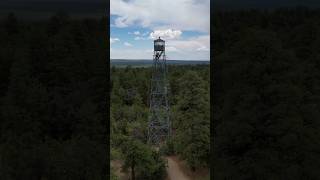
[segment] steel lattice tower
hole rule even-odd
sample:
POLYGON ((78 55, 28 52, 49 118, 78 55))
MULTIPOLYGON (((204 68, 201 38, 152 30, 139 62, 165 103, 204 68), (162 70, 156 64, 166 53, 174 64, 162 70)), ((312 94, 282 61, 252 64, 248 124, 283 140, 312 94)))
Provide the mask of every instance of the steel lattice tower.
POLYGON ((149 143, 158 145, 169 137, 171 133, 170 126, 170 119, 169 115, 170 111, 168 100, 168 89, 167 76, 166 78, 167 72, 166 60, 165 49, 165 41, 159 38, 159 39, 155 40, 154 43, 153 66, 151 84, 150 101, 149 114, 148 135, 148 139, 149 143))

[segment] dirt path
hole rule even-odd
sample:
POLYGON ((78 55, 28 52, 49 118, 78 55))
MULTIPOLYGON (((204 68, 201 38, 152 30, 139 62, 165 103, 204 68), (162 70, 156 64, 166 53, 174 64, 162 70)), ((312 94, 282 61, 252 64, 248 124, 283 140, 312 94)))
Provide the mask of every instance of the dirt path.
POLYGON ((185 175, 175 160, 171 157, 166 157, 168 162, 167 172, 169 180, 192 180, 187 176, 185 175))
POLYGON ((123 162, 120 160, 112 160, 111 163, 111 167, 114 168, 115 172, 115 173, 119 179, 120 180, 124 180, 128 179, 127 175, 123 172, 121 171, 122 169, 123 162))

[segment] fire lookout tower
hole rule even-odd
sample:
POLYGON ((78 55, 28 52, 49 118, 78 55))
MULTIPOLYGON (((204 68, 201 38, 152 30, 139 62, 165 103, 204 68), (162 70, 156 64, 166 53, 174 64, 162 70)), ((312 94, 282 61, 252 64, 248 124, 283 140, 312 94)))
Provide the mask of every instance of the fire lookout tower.
POLYGON ((151 85, 149 114, 148 135, 148 140, 150 144, 158 145, 169 137, 171 133, 170 126, 170 119, 169 115, 170 111, 168 100, 168 92, 167 73, 166 59, 165 50, 165 41, 159 38, 159 39, 154 40, 153 68, 152 73, 151 85))

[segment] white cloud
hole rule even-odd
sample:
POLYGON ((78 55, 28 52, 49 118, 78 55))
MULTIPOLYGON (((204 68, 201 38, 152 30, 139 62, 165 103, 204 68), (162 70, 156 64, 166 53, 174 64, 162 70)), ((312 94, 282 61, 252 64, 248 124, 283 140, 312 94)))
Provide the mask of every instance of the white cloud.
POLYGON ((210 26, 210 0, 163 0, 159 1, 155 0, 110 0, 111 10, 111 15, 114 15, 115 19, 110 26, 123 28, 131 26, 135 28, 139 27, 138 31, 128 32, 134 40, 139 41, 144 40, 151 44, 145 48, 139 46, 139 42, 135 42, 134 46, 128 42, 124 41, 132 41, 128 39, 125 40, 121 39, 124 46, 131 47, 129 48, 124 47, 117 49, 111 49, 111 58, 128 59, 152 59, 153 43, 151 40, 160 37, 166 41, 166 48, 168 59, 201 60, 210 59, 210 42, 209 38, 210 26), (195 31, 205 35, 190 37, 186 38, 181 36, 184 31, 195 31), (151 29, 148 33, 146 29, 151 29))
POLYGON ((141 34, 140 31, 136 31, 132 32, 128 32, 128 34, 129 34, 132 35, 130 34, 136 35, 140 35, 141 34))
POLYGON ((138 41, 139 40, 147 40, 147 38, 138 36, 133 39, 138 41))
POLYGON ((120 41, 120 39, 118 38, 110 38, 110 44, 112 44, 118 41, 120 41))
POLYGON ((186 51, 209 51, 210 47, 210 36, 208 35, 202 35, 204 36, 200 36, 184 40, 175 40, 167 41, 167 46, 171 46, 176 48, 177 50, 186 51))
POLYGON ((111 0, 110 3, 111 11, 111 15, 115 15, 120 16, 115 19, 115 26, 120 27, 126 27, 132 25, 139 25, 143 27, 148 27, 154 29, 161 25, 168 28, 179 29, 183 31, 188 30, 194 31, 209 32, 210 28, 210 0, 160 0, 162 1, 154 0, 137 0, 131 1, 115 0, 111 0))
POLYGON ((196 49, 198 51, 210 51, 209 48, 205 47, 207 46, 203 46, 196 49))
POLYGON ((127 34, 131 34, 135 35, 134 40, 138 40, 136 41, 141 40, 146 40, 149 39, 144 36, 146 36, 150 33, 148 31, 144 33, 143 33, 139 31, 134 31, 136 32, 130 32, 127 34))
POLYGON ((142 34, 142 36, 146 36, 150 33, 148 32, 146 32, 142 34))
POLYGON ((132 47, 132 44, 128 43, 129 42, 124 42, 124 45, 128 47, 132 47))
POLYGON ((178 51, 176 47, 171 46, 167 46, 169 47, 166 47, 166 51, 171 52, 177 52, 178 51))
MULTIPOLYGON (((181 39, 167 40, 166 43, 167 58, 173 60, 210 60, 210 35, 203 35, 201 36, 195 37, 187 39, 181 39)), ((149 49, 131 48, 111 49, 111 58, 116 59, 152 59, 153 51, 150 47, 152 47, 152 41, 151 41, 149 49)))
POLYGON ((115 22, 114 26, 121 28, 128 27, 128 25, 129 24, 125 23, 126 18, 124 17, 120 17, 116 19, 115 18, 115 22))
POLYGON ((140 35, 140 32, 138 31, 136 31, 132 34, 136 35, 140 35))
POLYGON ((160 37, 165 40, 176 39, 178 39, 181 35, 182 34, 181 30, 174 30, 170 29, 167 29, 163 30, 155 30, 154 32, 150 33, 150 36, 148 36, 152 39, 158 39, 156 38, 160 37))
POLYGON ((110 51, 110 55, 112 59, 152 59, 152 55, 153 50, 145 49, 134 49, 129 48, 125 49, 113 49, 110 51))

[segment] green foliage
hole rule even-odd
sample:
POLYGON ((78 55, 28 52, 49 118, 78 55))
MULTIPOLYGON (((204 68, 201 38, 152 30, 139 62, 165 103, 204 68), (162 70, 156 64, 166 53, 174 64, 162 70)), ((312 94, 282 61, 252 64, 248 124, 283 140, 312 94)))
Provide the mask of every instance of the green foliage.
POLYGON ((110 172, 110 180, 119 180, 119 179, 115 174, 113 169, 111 169, 110 172))
POLYGON ((130 168, 131 176, 131 178, 151 180, 152 179, 162 179, 165 173, 165 169, 164 162, 161 158, 159 153, 153 150, 148 146, 137 140, 130 138, 129 138, 121 145, 122 151, 124 155, 124 167, 125 169, 130 168))
POLYGON ((151 73, 151 68, 134 68, 130 67, 122 68, 111 67, 111 85, 112 89, 111 98, 111 137, 112 147, 123 149, 124 156, 122 159, 127 162, 125 167, 129 169, 128 173, 132 172, 131 168, 134 166, 136 179, 161 179, 165 173, 164 163, 161 156, 168 155, 175 155, 176 153, 186 160, 196 168, 207 165, 209 154, 209 130, 210 126, 209 119, 209 65, 189 65, 187 66, 169 66, 169 72, 168 76, 170 85, 170 103, 173 108, 172 115, 174 134, 174 138, 170 138, 164 145, 160 147, 159 152, 151 150, 149 145, 146 145, 147 141, 147 135, 149 94, 151 73), (190 126, 196 127, 191 134, 186 130, 190 126), (190 140, 189 135, 196 137, 190 140), (188 121, 184 119, 191 117, 188 121))
POLYGON ((1 152, 2 159, 1 168, 2 177, 8 177, 4 179, 21 179, 21 177, 30 177, 30 179, 39 179, 43 178, 48 179, 70 179, 67 177, 90 179, 100 179, 106 173, 102 171, 102 168, 106 168, 105 161, 99 160, 104 156, 106 147, 103 146, 86 138, 74 139, 62 142, 51 139, 46 139, 45 143, 31 144, 23 144, 19 142, 24 142, 24 139, 15 138, 18 142, 9 142, 2 145, 1 152))
POLYGON ((175 146, 175 140, 174 142, 172 138, 170 138, 168 139, 167 140, 164 145, 161 146, 159 150, 160 154, 166 155, 167 156, 174 155, 176 153, 174 148, 175 146))
POLYGON ((120 158, 122 158, 122 154, 119 149, 115 148, 112 147, 110 150, 110 160, 122 159, 120 158))
POLYGON ((72 20, 63 14, 59 14, 50 20, 36 21, 22 21, 13 15, 9 15, 6 19, 0 21, 0 42, 1 46, 0 61, 0 78, 1 82, 0 89, 0 175, 1 179, 62 179, 90 179, 95 180, 106 179, 107 146, 106 141, 108 139, 105 119, 108 115, 106 109, 106 103, 105 99, 107 90, 106 84, 107 76, 105 59, 106 55, 105 46, 101 40, 106 24, 101 24, 100 20, 91 19, 87 20, 72 20))
POLYGON ((287 179, 318 179, 320 170, 319 143, 315 140, 320 138, 319 133, 320 125, 318 121, 319 111, 319 63, 318 59, 320 34, 319 27, 319 11, 304 9, 284 9, 270 12, 255 11, 237 12, 220 12, 214 15, 214 40, 215 53, 213 77, 214 87, 213 99, 214 123, 214 173, 215 179, 237 179, 241 180, 250 179, 274 180, 287 179))
POLYGON ((175 139, 176 141, 176 149, 179 154, 188 162, 189 166, 193 169, 204 166, 208 165, 209 154, 210 136, 210 129, 209 102, 209 97, 208 92, 204 87, 204 83, 203 81, 196 72, 190 71, 181 77, 181 89, 184 88, 180 92, 178 102, 176 106, 176 112, 174 120, 178 123, 175 126, 177 131, 175 139))

